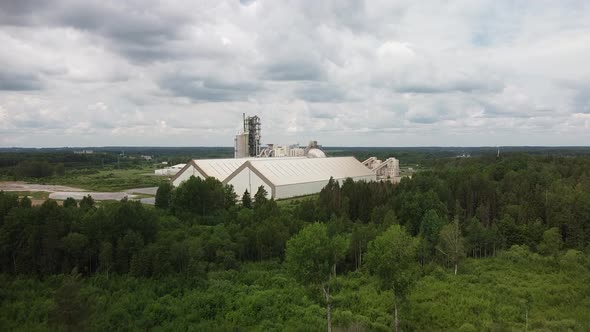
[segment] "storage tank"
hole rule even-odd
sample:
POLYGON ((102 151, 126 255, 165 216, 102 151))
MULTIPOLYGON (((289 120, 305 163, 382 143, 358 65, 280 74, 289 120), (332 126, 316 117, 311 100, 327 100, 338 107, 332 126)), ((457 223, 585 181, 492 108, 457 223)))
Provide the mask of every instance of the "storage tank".
POLYGON ((235 145, 234 158, 244 158, 249 157, 248 136, 247 132, 242 134, 240 134, 236 135, 235 140, 235 145))

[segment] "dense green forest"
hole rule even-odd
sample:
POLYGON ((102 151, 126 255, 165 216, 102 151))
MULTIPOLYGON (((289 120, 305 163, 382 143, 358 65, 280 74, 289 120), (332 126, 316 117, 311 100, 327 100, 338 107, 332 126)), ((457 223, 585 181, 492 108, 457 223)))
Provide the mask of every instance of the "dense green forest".
POLYGON ((61 206, 50 200, 35 208, 28 199, 0 192, 0 330, 198 330, 348 330, 432 330, 478 331, 483 330, 580 331, 590 328, 590 157, 523 154, 514 154, 433 160, 430 169, 403 179, 400 184, 332 181, 314 198, 274 202, 263 189, 253 194, 236 192, 213 179, 203 180, 192 178, 174 190, 167 183, 159 186, 155 209, 130 200, 96 205, 89 196, 79 202, 69 199, 61 206))

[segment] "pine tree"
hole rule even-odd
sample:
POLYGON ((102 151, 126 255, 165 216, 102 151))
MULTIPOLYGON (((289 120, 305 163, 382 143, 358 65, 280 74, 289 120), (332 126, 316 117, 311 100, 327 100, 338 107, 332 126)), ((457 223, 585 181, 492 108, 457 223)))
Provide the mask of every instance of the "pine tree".
POLYGON ((249 209, 252 208, 252 200, 249 192, 246 190, 243 195, 242 198, 242 206, 249 209))

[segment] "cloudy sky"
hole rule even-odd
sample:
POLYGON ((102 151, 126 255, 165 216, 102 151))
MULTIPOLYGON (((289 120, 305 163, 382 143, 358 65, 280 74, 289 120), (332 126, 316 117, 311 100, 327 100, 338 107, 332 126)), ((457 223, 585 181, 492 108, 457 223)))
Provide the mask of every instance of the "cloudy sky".
POLYGON ((313 139, 330 146, 590 145, 590 1, 503 1, 499 0, 427 1, 377 1, 176 0, 172 1, 132 0, 0 0, 0 146, 92 146, 115 145, 168 146, 231 146, 244 112, 262 117, 264 143, 304 143, 313 139))

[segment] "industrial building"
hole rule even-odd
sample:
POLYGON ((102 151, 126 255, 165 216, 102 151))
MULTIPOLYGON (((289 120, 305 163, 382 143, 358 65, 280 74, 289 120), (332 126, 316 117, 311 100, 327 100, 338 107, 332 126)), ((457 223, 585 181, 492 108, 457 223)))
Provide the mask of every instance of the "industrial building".
POLYGON ((399 160, 395 158, 391 157, 383 161, 380 160, 375 157, 371 157, 361 163, 375 173, 377 180, 382 181, 390 181, 394 183, 398 183, 401 179, 400 174, 399 160))
POLYGON ((394 158, 389 158, 383 162, 375 157, 371 157, 362 163, 353 157, 336 157, 328 158, 316 141, 311 141, 307 147, 302 147, 297 144, 282 146, 271 144, 261 148, 261 122, 259 116, 247 116, 243 114, 243 128, 235 138, 234 159, 214 159, 190 160, 172 179, 172 184, 176 187, 193 176, 203 179, 210 177, 215 178, 224 184, 233 185, 235 193, 241 196, 246 190, 252 194, 256 193, 259 187, 263 186, 273 199, 280 199, 308 195, 320 192, 331 178, 341 183, 346 179, 350 178, 355 181, 374 181, 378 180, 399 181, 399 161, 394 158))
POLYGON ((174 176, 186 166, 186 164, 178 164, 173 166, 155 170, 155 175, 164 176, 174 176))
POLYGON ((333 158, 260 158, 247 160, 222 182, 233 186, 236 193, 241 194, 247 190, 251 193, 255 193, 262 185, 273 199, 279 199, 307 195, 320 192, 322 188, 326 185, 331 177, 341 183, 346 179, 350 178, 355 181, 375 181, 376 175, 353 157, 335 157, 333 158))
POLYGON ((261 122, 259 116, 247 116, 243 113, 243 127, 241 132, 236 135, 235 139, 234 158, 238 158, 255 157, 259 155, 261 151, 261 122))

